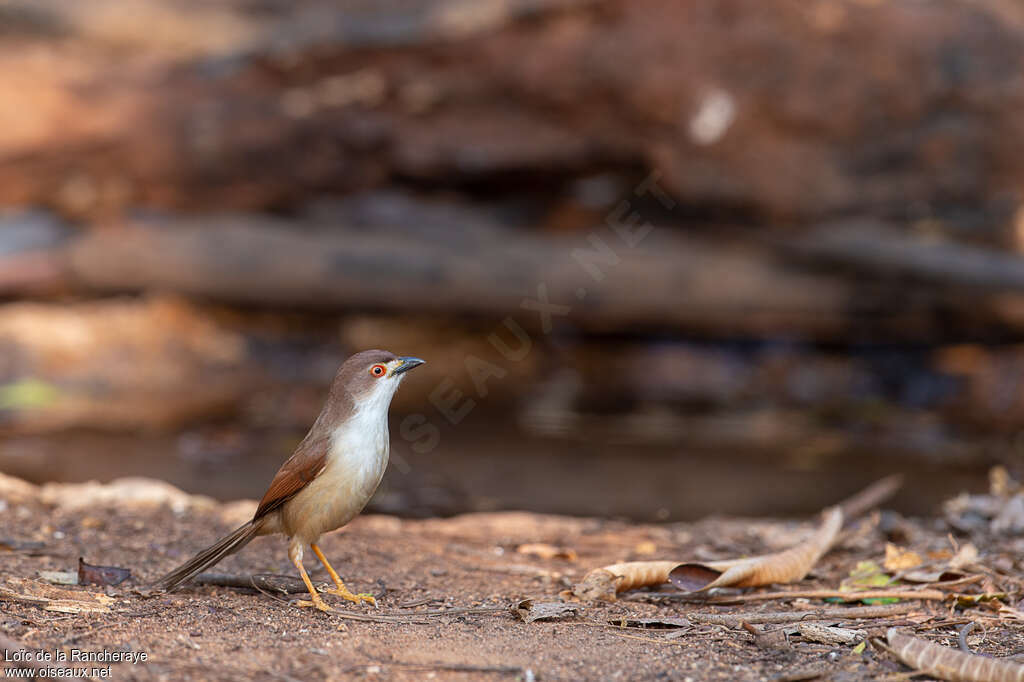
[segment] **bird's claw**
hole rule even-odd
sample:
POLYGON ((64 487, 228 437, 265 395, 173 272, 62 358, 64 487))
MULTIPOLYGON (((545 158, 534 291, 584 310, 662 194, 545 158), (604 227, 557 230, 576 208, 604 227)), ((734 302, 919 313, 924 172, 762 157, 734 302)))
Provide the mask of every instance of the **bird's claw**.
POLYGON ((330 612, 334 610, 317 595, 313 595, 312 601, 302 600, 295 601, 298 607, 314 607, 323 612, 330 612))
POLYGON ((375 606, 377 605, 375 597, 367 593, 362 593, 356 594, 345 588, 336 587, 325 590, 325 593, 333 594, 353 603, 358 604, 364 602, 369 603, 375 606))

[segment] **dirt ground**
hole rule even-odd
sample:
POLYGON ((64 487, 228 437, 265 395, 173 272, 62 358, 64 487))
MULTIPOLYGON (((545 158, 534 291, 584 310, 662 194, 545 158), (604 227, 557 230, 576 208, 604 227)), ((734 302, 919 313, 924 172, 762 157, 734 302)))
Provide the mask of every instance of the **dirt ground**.
MULTIPOLYGON (((616 602, 586 602, 555 619, 525 622, 509 607, 525 599, 550 603, 590 569, 617 561, 660 558, 702 560, 779 550, 800 540, 814 525, 808 522, 713 518, 693 524, 649 525, 512 512, 413 521, 378 515, 360 517, 345 530, 326 536, 321 546, 354 591, 374 593, 380 606, 354 606, 326 594, 336 611, 329 614, 297 607, 281 595, 247 589, 190 585, 173 594, 142 596, 137 587, 181 562, 245 519, 255 503, 221 505, 145 480, 110 486, 61 484, 38 487, 0 475, 0 650, 39 652, 145 652, 146 661, 111 663, 113 679, 149 680, 512 679, 528 680, 633 679, 703 680, 904 679, 907 668, 873 646, 819 644, 795 634, 782 639, 752 634, 747 628, 688 622, 693 614, 745 614, 847 607, 802 598, 728 604, 688 603, 672 597, 674 588, 625 594, 616 602), (90 563, 130 568, 133 577, 117 586, 60 586, 45 582, 40 571, 75 571, 80 556, 90 563)), ((974 537, 987 571, 984 581, 958 588, 961 593, 1003 588, 1003 600, 962 606, 950 601, 902 601, 888 618, 826 621, 881 637, 890 626, 901 626, 930 641, 956 647, 958 631, 975 622, 964 643, 978 654, 1021 657, 1024 639, 1019 580, 1024 562, 1024 539, 974 537)), ((888 512, 867 520, 822 559, 810 577, 795 585, 770 589, 835 589, 860 560, 882 561, 887 540, 920 553, 947 552, 969 540, 937 519, 912 520, 888 512)), ((262 537, 214 569, 225 574, 292 573, 282 537, 262 537)), ((326 573, 317 566, 313 580, 326 583, 326 573)))

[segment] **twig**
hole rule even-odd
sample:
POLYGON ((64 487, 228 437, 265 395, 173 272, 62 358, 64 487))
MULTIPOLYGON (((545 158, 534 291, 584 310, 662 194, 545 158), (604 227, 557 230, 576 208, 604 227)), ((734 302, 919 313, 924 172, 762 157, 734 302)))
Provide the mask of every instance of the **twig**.
MULTIPOLYGON (((422 669, 436 669, 457 672, 469 672, 515 674, 530 680, 534 679, 534 672, 530 669, 519 666, 489 665, 441 662, 425 662, 397 661, 392 658, 375 655, 363 648, 359 648, 360 653, 381 665, 389 665, 422 669)), ((368 667, 368 663, 350 667, 346 672, 368 667)))
MULTIPOLYGON (((572 625, 598 627, 609 629, 618 636, 653 643, 674 645, 681 645, 682 643, 677 641, 673 638, 664 637, 660 638, 629 634, 622 630, 640 630, 649 632, 650 630, 646 628, 619 625, 590 618, 586 618, 582 620, 565 622, 565 625, 572 625)), ((683 632, 683 629, 676 629, 669 632, 676 633, 683 632)))
POLYGON ((244 575, 213 573, 201 573, 192 580, 197 584, 202 585, 256 589, 260 591, 268 590, 284 594, 295 594, 308 592, 305 585, 301 580, 293 576, 278 574, 250 574, 244 575))
POLYGON ((60 646, 64 646, 72 644, 98 631, 123 624, 122 621, 114 621, 116 622, 103 623, 90 628, 87 630, 67 637, 62 641, 60 646))
POLYGON ((842 509, 846 523, 875 507, 893 495, 903 484, 903 475, 893 474, 873 483, 866 488, 853 495, 837 505, 842 509))
POLYGON ((887 605, 838 608, 826 608, 813 610, 780 612, 758 612, 718 614, 690 613, 685 618, 694 623, 737 627, 742 623, 771 624, 779 624, 812 620, 853 620, 882 618, 909 613, 919 609, 917 605, 908 603, 887 605))
POLYGON ((368 622, 395 623, 415 623, 419 619, 429 617, 436 617, 452 615, 508 613, 508 607, 460 607, 449 609, 440 609, 411 613, 366 614, 335 611, 329 615, 344 619, 368 622))
POLYGON ((530 675, 527 669, 518 666, 486 665, 434 662, 419 663, 415 662, 395 661, 380 659, 374 659, 380 661, 373 664, 360 664, 349 667, 345 672, 353 672, 360 669, 364 669, 374 666, 387 665, 424 670, 441 670, 457 672, 512 674, 526 676, 530 675))
POLYGON ((750 602, 804 598, 805 599, 838 599, 845 603, 859 601, 863 599, 880 599, 891 598, 929 600, 938 601, 956 597, 955 593, 947 593, 932 589, 910 590, 878 590, 855 592, 844 592, 828 590, 800 590, 712 596, 683 592, 675 593, 644 594, 631 599, 637 601, 669 601, 695 604, 728 605, 750 602))
POLYGON ((953 587, 957 587, 982 581, 986 577, 982 574, 977 574, 958 579, 931 583, 930 582, 929 588, 935 589, 953 587))
POLYGON ((958 631, 957 640, 959 648, 966 653, 972 654, 974 653, 967 644, 967 636, 976 626, 976 622, 972 621, 959 628, 958 631))
POLYGON ((871 590, 856 592, 844 592, 832 590, 812 590, 771 592, 735 595, 709 599, 706 603, 715 604, 725 604, 760 601, 803 598, 810 599, 838 599, 844 602, 853 602, 865 599, 887 599, 891 598, 942 601, 955 595, 937 590, 930 589, 916 590, 898 590, 871 590))
POLYGON ((443 601, 443 599, 439 597, 426 597, 421 599, 402 603, 397 605, 398 608, 414 608, 438 601, 443 601))

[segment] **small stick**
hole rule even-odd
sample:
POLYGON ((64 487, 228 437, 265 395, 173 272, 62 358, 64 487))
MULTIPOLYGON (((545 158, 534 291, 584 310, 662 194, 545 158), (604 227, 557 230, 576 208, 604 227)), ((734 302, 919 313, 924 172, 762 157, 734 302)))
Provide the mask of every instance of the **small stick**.
POLYGON ((976 623, 972 621, 959 628, 957 639, 958 645, 961 650, 966 653, 973 654, 974 652, 969 647, 966 639, 968 634, 975 628, 976 623))
POLYGON ((302 581, 292 576, 277 574, 252 574, 244 575, 213 573, 201 573, 192 580, 195 584, 204 585, 256 589, 288 594, 306 593, 307 589, 302 581))
POLYGON ((812 620, 853 620, 882 618, 909 613, 919 609, 918 605, 908 603, 875 606, 828 608, 792 612, 759 612, 720 614, 690 613, 685 618, 694 623, 738 627, 742 622, 761 624, 779 624, 812 620))
POLYGON ((749 594, 745 594, 709 599, 706 603, 719 604, 724 604, 782 599, 806 598, 811 599, 839 599, 845 602, 853 602, 865 599, 883 599, 892 598, 942 601, 955 595, 937 590, 925 589, 923 590, 872 590, 856 592, 843 592, 831 590, 813 590, 772 592, 749 594))
POLYGON ((388 665, 427 670, 441 670, 457 672, 498 673, 523 675, 527 672, 524 668, 516 666, 462 664, 458 663, 433 663, 429 662, 419 663, 415 662, 393 661, 378 659, 379 663, 373 664, 360 664, 347 669, 353 671, 373 665, 388 665))
POLYGON ((846 523, 865 513, 890 497, 903 485, 903 475, 895 474, 878 480, 845 500, 838 505, 842 509, 846 523))
POLYGON ((463 607, 448 609, 440 609, 409 613, 366 614, 337 611, 331 613, 332 617, 368 622, 405 623, 412 623, 421 618, 452 615, 508 613, 508 607, 501 607, 463 607))

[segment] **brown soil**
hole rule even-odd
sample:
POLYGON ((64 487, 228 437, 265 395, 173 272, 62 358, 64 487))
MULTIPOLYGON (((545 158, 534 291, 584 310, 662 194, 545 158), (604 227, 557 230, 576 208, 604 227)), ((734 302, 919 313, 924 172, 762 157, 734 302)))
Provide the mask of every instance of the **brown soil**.
MULTIPOLYGON (((172 504, 103 502, 101 491, 69 486, 48 491, 7 481, 0 494, 0 588, 24 592, 41 571, 74 571, 80 555, 90 563, 130 567, 135 577, 116 587, 66 587, 74 593, 105 592, 114 598, 107 613, 62 613, 0 595, 0 635, 31 650, 145 651, 147 662, 113 664, 113 678, 146 680, 493 679, 724 679, 865 679, 907 670, 869 645, 859 654, 850 646, 827 646, 792 637, 776 649, 740 628, 694 625, 680 629, 636 626, 636 619, 685 618, 686 614, 802 610, 823 606, 819 601, 756 602, 729 606, 698 605, 667 600, 661 592, 639 592, 618 601, 580 604, 580 611, 552 621, 521 622, 508 606, 525 598, 549 602, 591 568, 624 559, 721 557, 775 550, 796 541, 811 525, 803 523, 712 519, 693 524, 646 525, 521 513, 475 514, 441 520, 408 521, 386 516, 361 516, 344 531, 326 536, 322 546, 354 591, 374 593, 380 607, 354 606, 329 595, 335 614, 300 608, 281 597, 244 589, 196 586, 147 599, 136 587, 180 562, 227 531, 252 508, 251 504, 217 505, 203 499, 170 496, 172 504), (543 558, 518 551, 523 543, 545 543, 574 552, 578 558, 543 558), (393 616, 385 622, 353 620, 359 616, 393 616)), ((981 623, 966 640, 975 651, 1003 657, 1024 651, 1024 622, 997 618, 993 608, 954 609, 947 604, 920 602, 911 614, 840 624, 879 635, 890 625, 905 625, 932 641, 956 646, 957 629, 969 620, 981 623)), ((881 560, 887 536, 877 524, 834 548, 799 589, 834 588, 859 560, 881 560)), ((215 569, 225 574, 291 573, 282 537, 260 538, 215 569)), ((939 521, 913 522, 888 514, 882 527, 918 552, 949 549, 948 531, 939 521)), ((982 548, 984 560, 1010 574, 1022 566, 1022 543, 982 548)), ((317 569, 313 580, 327 581, 324 571, 317 569)))

